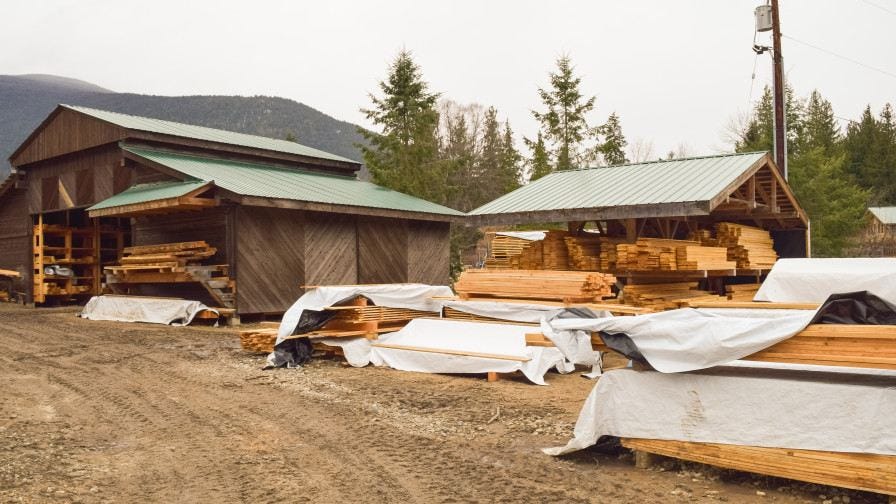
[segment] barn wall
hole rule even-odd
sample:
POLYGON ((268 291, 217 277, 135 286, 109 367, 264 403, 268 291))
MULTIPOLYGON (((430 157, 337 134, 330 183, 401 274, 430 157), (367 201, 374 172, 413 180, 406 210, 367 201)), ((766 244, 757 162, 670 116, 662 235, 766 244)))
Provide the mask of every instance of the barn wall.
POLYGON ((379 218, 373 217, 358 217, 358 283, 362 284, 381 283, 403 283, 408 282, 408 222, 400 219, 379 218))
POLYGON ((28 197, 28 211, 33 214, 77 207, 87 207, 105 199, 129 187, 133 180, 130 170, 122 167, 122 153, 116 145, 89 150, 54 159, 41 162, 28 167, 26 173, 28 197))
POLYGON ((74 111, 62 109, 26 146, 12 161, 14 166, 19 166, 77 151, 115 142, 124 138, 126 134, 124 129, 74 111))
POLYGON ((358 283, 358 264, 356 218, 351 215, 315 212, 305 212, 305 284, 310 285, 350 285, 358 283))
POLYGON ((207 260, 207 264, 230 264, 230 258, 228 254, 227 231, 227 215, 231 207, 217 207, 195 212, 181 212, 168 214, 145 216, 136 218, 132 227, 133 245, 146 245, 204 240, 217 249, 216 254, 207 260))
POLYGON ((31 293, 31 278, 32 272, 31 219, 27 212, 27 192, 22 189, 12 189, 0 198, 0 269, 5 269, 18 271, 22 277, 13 281, 13 290, 21 292, 31 293))
POLYGON ((303 292, 301 286, 305 284, 305 234, 302 212, 293 210, 259 207, 238 206, 234 225, 237 289, 237 309, 240 314, 255 313, 283 313, 303 292))
POLYGON ((416 282, 437 285, 447 285, 449 281, 450 263, 450 224, 439 222, 417 221, 408 221, 408 282, 416 282))

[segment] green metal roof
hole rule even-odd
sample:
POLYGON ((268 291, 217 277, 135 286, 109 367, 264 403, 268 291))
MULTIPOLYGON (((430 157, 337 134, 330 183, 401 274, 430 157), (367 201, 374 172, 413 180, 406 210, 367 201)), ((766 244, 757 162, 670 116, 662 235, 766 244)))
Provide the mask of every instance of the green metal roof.
POLYGON ((883 224, 887 225, 896 224, 896 207, 869 207, 868 210, 883 224))
POLYGON ((142 184, 135 185, 122 192, 100 202, 87 209, 88 211, 123 206, 180 197, 209 184, 199 179, 194 181, 174 182, 165 182, 142 184))
POLYGON ((707 202, 717 195, 765 156, 767 152, 755 152, 631 164, 608 167, 571 170, 552 173, 480 207, 471 211, 468 215, 489 215, 558 210, 600 208, 692 202, 707 202))
POLYGON ((119 113, 71 105, 61 105, 61 106, 119 126, 126 129, 221 143, 329 160, 356 164, 360 162, 289 141, 181 123, 119 113))
POLYGON ((347 176, 330 175, 257 163, 252 163, 152 150, 122 145, 123 149, 146 160, 157 163, 200 181, 213 181, 215 186, 240 195, 338 205, 362 207, 453 216, 460 216, 464 213, 437 204, 347 176))

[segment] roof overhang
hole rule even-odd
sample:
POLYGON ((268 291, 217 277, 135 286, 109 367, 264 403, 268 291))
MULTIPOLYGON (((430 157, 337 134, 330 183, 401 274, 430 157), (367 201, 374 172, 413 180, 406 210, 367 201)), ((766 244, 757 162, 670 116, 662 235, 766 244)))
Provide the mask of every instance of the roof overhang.
POLYGON ((470 226, 480 227, 491 225, 507 225, 583 221, 595 221, 618 220, 634 218, 662 218, 677 217, 706 216, 710 213, 708 202, 678 202, 670 203, 589 208, 559 209, 527 212, 484 214, 468 214, 466 224, 470 226))
POLYGON ((295 200, 240 195, 219 189, 220 197, 229 199, 243 205, 333 213, 413 220, 456 223, 462 223, 469 218, 463 214, 457 215, 439 214, 358 206, 330 204, 295 200))
POLYGON ((216 198, 198 197, 213 187, 213 182, 194 182, 192 183, 175 184, 174 195, 169 195, 172 191, 170 185, 165 196, 154 196, 151 190, 147 190, 139 185, 134 186, 123 192, 86 209, 90 218, 105 217, 133 217, 156 214, 202 210, 208 208, 218 206, 219 202, 216 198), (137 197, 138 201, 117 203, 117 201, 126 200, 127 196, 142 192, 148 193, 143 197, 137 197), (184 186, 184 191, 177 191, 176 185, 184 186))

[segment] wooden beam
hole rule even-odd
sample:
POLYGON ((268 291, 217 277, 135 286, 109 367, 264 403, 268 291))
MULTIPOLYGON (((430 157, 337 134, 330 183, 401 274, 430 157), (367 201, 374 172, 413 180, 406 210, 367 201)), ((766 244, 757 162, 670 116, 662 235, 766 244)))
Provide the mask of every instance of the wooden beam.
POLYGON ((527 357, 485 353, 447 349, 437 349, 425 347, 380 343, 374 343, 370 346, 381 348, 412 351, 428 353, 433 353, 491 359, 523 362, 527 362, 532 359, 527 357))

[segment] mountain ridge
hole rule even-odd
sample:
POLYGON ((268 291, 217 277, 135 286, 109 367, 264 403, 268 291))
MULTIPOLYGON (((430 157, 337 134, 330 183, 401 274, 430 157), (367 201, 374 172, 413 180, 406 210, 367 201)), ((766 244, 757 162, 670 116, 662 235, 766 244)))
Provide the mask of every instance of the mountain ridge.
POLYGON ((293 134, 298 143, 359 161, 362 157, 357 144, 365 144, 356 124, 336 119, 308 105, 286 98, 259 95, 255 96, 200 95, 180 96, 166 96, 114 92, 88 82, 59 76, 42 74, 14 75, 0 75, 0 178, 9 172, 8 157, 47 116, 60 103, 87 107, 281 139, 293 134))

